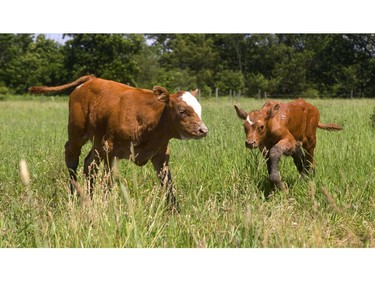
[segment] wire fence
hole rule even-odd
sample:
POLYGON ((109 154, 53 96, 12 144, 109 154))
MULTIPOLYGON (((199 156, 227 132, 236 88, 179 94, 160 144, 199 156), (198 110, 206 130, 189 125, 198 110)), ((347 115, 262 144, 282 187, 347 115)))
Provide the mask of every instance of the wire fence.
MULTIPOLYGON (((202 92, 199 88, 199 101, 203 97, 210 99, 215 99, 217 102, 219 99, 219 97, 227 97, 231 101, 239 101, 243 97, 249 97, 257 99, 287 99, 308 98, 321 98, 317 95, 305 95, 301 94, 300 96, 296 95, 276 94, 270 94, 265 91, 263 92, 260 91, 256 94, 249 94, 242 90, 232 90, 222 91, 218 88, 214 88, 216 89, 206 92, 202 92)), ((330 97, 333 98, 349 99, 358 98, 367 98, 363 93, 355 93, 349 90, 347 95, 342 95, 338 97, 330 97)))

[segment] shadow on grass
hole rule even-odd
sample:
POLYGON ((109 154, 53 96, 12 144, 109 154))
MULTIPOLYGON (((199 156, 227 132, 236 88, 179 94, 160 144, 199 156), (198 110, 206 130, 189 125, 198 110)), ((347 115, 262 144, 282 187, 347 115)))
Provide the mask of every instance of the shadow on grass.
POLYGON ((270 183, 268 177, 262 178, 259 182, 258 186, 257 186, 259 190, 263 195, 265 200, 267 201, 272 197, 274 193, 279 191, 279 189, 277 187, 270 183))
POLYGON ((307 177, 303 179, 296 177, 292 176, 294 177, 287 177, 283 179, 282 180, 284 186, 283 188, 279 187, 276 186, 269 181, 268 177, 266 177, 259 181, 258 189, 263 195, 265 200, 267 201, 271 199, 274 195, 280 192, 284 192, 289 193, 289 191, 299 184, 302 184, 309 181, 312 177, 307 177))

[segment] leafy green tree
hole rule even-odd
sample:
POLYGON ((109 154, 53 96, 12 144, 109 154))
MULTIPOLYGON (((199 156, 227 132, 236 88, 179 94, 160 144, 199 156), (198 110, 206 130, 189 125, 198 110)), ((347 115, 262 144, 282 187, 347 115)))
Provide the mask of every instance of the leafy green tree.
POLYGON ((222 92, 228 92, 231 90, 236 90, 234 91, 242 90, 244 87, 244 79, 243 74, 239 71, 224 70, 218 74, 218 79, 219 81, 217 85, 221 91, 222 92))
POLYGON ((255 74, 254 73, 250 73, 247 78, 247 84, 249 88, 248 93, 249 96, 254 97, 263 97, 265 92, 269 92, 268 93, 272 92, 271 81, 265 78, 263 74, 259 73, 255 74))
POLYGON ((68 34, 72 38, 65 43, 64 49, 65 53, 65 66, 70 76, 75 78, 87 74, 92 74, 102 78, 110 79, 129 84, 134 85, 136 84, 135 78, 139 71, 134 56, 138 54, 142 48, 144 41, 144 37, 140 35, 108 34, 68 34))
POLYGON ((155 85, 163 85, 170 90, 200 88, 208 92, 219 86, 222 93, 231 90, 242 90, 245 95, 253 96, 266 92, 271 97, 280 97, 289 98, 302 96, 313 97, 342 97, 355 96, 375 97, 375 35, 371 34, 153 34, 149 35, 133 34, 71 34, 69 40, 63 45, 48 39, 42 34, 37 36, 30 34, 0 34, 0 83, 2 92, 24 93, 30 85, 39 84, 55 85, 66 83, 82 75, 91 74, 101 77, 144 88, 150 88, 155 85))
POLYGON ((225 69, 236 71, 244 72, 246 67, 246 55, 249 49, 246 40, 251 35, 241 34, 213 34, 208 37, 212 38, 213 44, 220 57, 220 70, 225 69))
POLYGON ((162 85, 171 91, 185 90, 189 90, 198 88, 196 76, 190 74, 189 70, 177 69, 168 70, 164 69, 160 69, 160 75, 158 81, 156 84, 162 85))
POLYGON ((22 94, 26 92, 29 86, 40 84, 58 84, 61 80, 64 74, 63 61, 63 56, 59 44, 52 40, 46 39, 44 35, 38 35, 34 41, 32 34, 7 34, 0 37, 1 46, 3 53, 1 63, 0 80, 8 87, 12 89, 18 94, 22 94))
POLYGON ((27 81, 28 86, 37 84, 50 85, 57 85, 61 83, 66 75, 66 71, 64 68, 64 56, 62 50, 62 46, 58 43, 50 39, 46 39, 45 35, 40 34, 33 43, 30 44, 28 50, 25 54, 24 59, 26 67, 24 66, 25 72, 30 72, 29 81, 27 81))
POLYGON ((349 72, 355 72, 355 74, 351 74, 351 77, 354 77, 355 81, 354 92, 354 96, 358 96, 375 97, 375 34, 349 34, 344 36, 345 39, 348 40, 352 50, 354 51, 354 62, 349 72))
POLYGON ((191 80, 195 80, 198 87, 202 87, 209 84, 211 87, 214 82, 214 71, 217 69, 219 58, 218 54, 214 48, 212 39, 206 34, 163 34, 159 35, 150 35, 148 37, 154 40, 154 46, 158 46, 161 50, 160 57, 160 66, 165 69, 165 72, 175 76, 173 73, 172 69, 180 73, 186 73, 191 80))
POLYGON ((358 35, 352 34, 316 34, 312 35, 305 35, 305 44, 307 49, 314 53, 307 70, 308 79, 312 82, 319 91, 321 96, 332 97, 339 96, 346 97, 352 92, 356 95, 374 96, 373 85, 371 81, 375 78, 371 62, 375 56, 374 48, 375 44, 373 35, 363 34, 358 35))
POLYGON ((18 59, 27 51, 28 47, 33 41, 32 34, 0 34, 0 81, 2 81, 4 85, 8 87, 17 88, 19 83, 17 79, 14 79, 14 75, 19 76, 19 73, 14 73, 11 69, 18 59))
POLYGON ((273 77, 277 78, 277 82, 274 94, 289 97, 299 97, 303 91, 305 91, 307 87, 306 78, 306 57, 301 53, 294 53, 293 51, 284 57, 285 58, 275 65, 273 72, 273 77))
POLYGON ((205 85, 213 88, 220 84, 224 89, 233 81, 228 81, 226 71, 240 72, 244 78, 244 88, 249 96, 254 96, 260 91, 266 91, 270 96, 289 98, 303 96, 314 97, 323 96, 347 96, 350 92, 361 93, 367 96, 374 96, 375 82, 374 54, 375 44, 374 35, 357 34, 213 34, 164 34, 150 36, 160 48, 160 66, 170 72, 184 70, 196 77, 198 86, 201 87, 205 85))
POLYGON ((163 76, 164 72, 160 65, 159 61, 160 55, 160 51, 159 47, 154 46, 150 46, 144 41, 141 45, 141 47, 138 54, 134 55, 133 59, 139 71, 135 74, 135 78, 136 86, 141 88, 152 89, 153 86, 162 84, 163 80, 160 78, 163 76))

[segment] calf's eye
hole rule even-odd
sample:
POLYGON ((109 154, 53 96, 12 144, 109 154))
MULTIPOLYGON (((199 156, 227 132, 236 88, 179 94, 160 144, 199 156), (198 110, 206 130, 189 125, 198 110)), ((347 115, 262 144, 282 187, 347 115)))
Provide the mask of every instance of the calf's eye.
POLYGON ((186 111, 182 109, 181 110, 180 108, 179 113, 181 117, 186 117, 187 115, 186 111))

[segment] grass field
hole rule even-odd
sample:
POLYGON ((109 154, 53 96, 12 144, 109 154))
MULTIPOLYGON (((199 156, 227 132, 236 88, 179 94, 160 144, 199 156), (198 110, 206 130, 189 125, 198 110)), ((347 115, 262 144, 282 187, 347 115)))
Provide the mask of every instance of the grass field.
MULTIPOLYGON (((209 136, 199 141, 185 141, 171 140, 171 168, 181 209, 180 214, 171 214, 166 207, 163 194, 151 165, 140 168, 125 160, 119 162, 119 181, 110 193, 105 195, 99 181, 96 187, 93 203, 83 204, 81 200, 69 196, 68 176, 64 161, 64 145, 67 139, 66 131, 68 107, 67 98, 42 98, 25 101, 19 100, 0 101, 0 247, 232 247, 375 247, 375 130, 371 125, 370 117, 375 106, 375 100, 310 100, 321 111, 321 122, 343 124, 344 130, 340 132, 318 131, 318 142, 315 156, 317 163, 316 176, 301 181, 292 160, 284 157, 280 164, 281 175, 288 185, 288 191, 277 191, 269 198, 265 198, 264 191, 269 186, 265 163, 259 152, 245 149, 242 122, 237 118, 232 103, 223 97, 218 103, 214 99, 202 101, 204 120, 209 129, 209 136), (25 158, 30 174, 30 185, 23 185, 19 175, 19 161, 25 158)), ((237 104, 247 110, 260 108, 264 101, 242 98, 237 104)), ((82 156, 79 171, 80 183, 84 185, 82 162, 90 146, 86 146, 82 156)))

